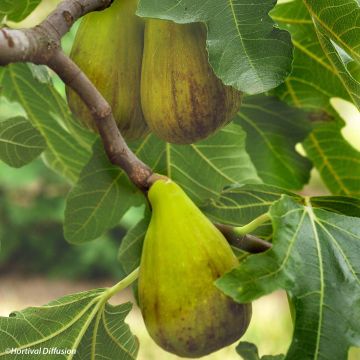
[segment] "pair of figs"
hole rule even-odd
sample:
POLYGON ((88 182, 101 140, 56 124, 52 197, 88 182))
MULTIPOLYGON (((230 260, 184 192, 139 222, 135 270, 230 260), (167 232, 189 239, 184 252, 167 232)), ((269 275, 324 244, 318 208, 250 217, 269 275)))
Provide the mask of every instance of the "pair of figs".
POLYGON ((233 343, 243 335, 249 324, 251 316, 251 304, 238 304, 225 295, 215 286, 214 281, 238 265, 238 261, 227 241, 222 234, 198 208, 177 184, 167 179, 159 179, 151 186, 148 195, 152 208, 152 217, 145 238, 140 268, 139 283, 139 303, 147 330, 156 343, 164 349, 179 356, 191 358, 201 357, 233 343))
MULTIPOLYGON (((86 16, 80 26, 74 42, 71 57, 95 85, 112 107, 117 124, 124 137, 129 140, 139 139, 151 131, 167 142, 182 144, 192 143, 205 138, 230 121, 237 111, 241 102, 241 93, 233 88, 225 85, 217 78, 209 64, 206 48, 206 29, 202 23, 180 25, 169 21, 153 19, 144 20, 136 16, 137 0, 115 0, 110 8, 100 13, 92 13, 86 16)), ((68 102, 72 111, 87 127, 97 130, 90 112, 72 90, 67 89, 68 102)))

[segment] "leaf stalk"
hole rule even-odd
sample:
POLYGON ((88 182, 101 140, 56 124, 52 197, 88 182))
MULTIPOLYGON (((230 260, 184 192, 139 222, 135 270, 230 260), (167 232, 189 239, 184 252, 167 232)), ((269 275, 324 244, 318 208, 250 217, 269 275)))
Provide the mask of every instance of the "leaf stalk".
POLYGON ((266 213, 261 215, 249 223, 243 226, 234 228, 234 231, 237 235, 242 236, 253 232, 259 227, 265 223, 270 221, 271 219, 268 213, 266 213))
POLYGON ((104 302, 108 301, 108 300, 116 294, 123 290, 129 286, 138 279, 139 275, 139 267, 136 269, 126 277, 112 287, 108 289, 104 295, 104 302))

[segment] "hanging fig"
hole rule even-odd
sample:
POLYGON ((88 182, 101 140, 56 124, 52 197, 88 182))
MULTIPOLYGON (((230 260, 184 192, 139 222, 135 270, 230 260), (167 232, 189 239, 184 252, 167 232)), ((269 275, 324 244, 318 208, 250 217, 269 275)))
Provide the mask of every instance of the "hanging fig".
POLYGON ((208 56, 206 48, 206 30, 204 25, 199 23, 189 24, 179 24, 169 21, 154 19, 147 19, 145 26, 145 34, 141 84, 141 102, 146 122, 154 133, 167 142, 179 144, 188 144, 206 138, 231 120, 239 108, 241 101, 241 93, 233 88, 225 85, 217 78, 208 62, 208 56))
POLYGON ((140 268, 139 283, 139 303, 147 330, 156 343, 164 349, 179 356, 195 358, 203 356, 231 344, 242 336, 248 327, 251 316, 251 304, 238 304, 225 295, 214 285, 214 281, 238 265, 238 261, 223 235, 197 207, 177 184, 168 179, 159 179, 151 186, 148 195, 152 208, 152 216, 145 238, 140 268))
MULTIPOLYGON (((118 127, 126 139, 138 139, 147 133, 148 129, 143 117, 140 100, 140 84, 144 29, 144 22, 135 15, 137 0, 115 0, 109 9, 98 13, 90 13, 84 18, 78 30, 70 56, 94 84, 111 106, 118 127)), ((96 131, 95 123, 90 112, 75 92, 67 87, 67 97, 70 108, 83 124, 96 131)))

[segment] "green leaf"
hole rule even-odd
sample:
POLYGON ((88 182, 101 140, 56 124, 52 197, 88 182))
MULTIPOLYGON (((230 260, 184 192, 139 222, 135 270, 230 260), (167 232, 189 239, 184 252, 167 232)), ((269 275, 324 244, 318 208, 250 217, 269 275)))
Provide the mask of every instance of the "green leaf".
MULTIPOLYGON (((26 117, 26 114, 21 105, 16 102, 10 102, 6 97, 2 96, 0 96, 0 122, 8 119, 14 117, 26 117)), ((1 87, 0 90, 1 92, 1 87)))
POLYGON ((203 141, 187 146, 164 144, 163 148, 166 164, 166 168, 165 173, 161 171, 161 166, 155 170, 167 175, 184 188, 193 201, 200 205, 207 199, 217 197, 224 187, 233 184, 259 183, 260 179, 258 178, 256 170, 245 149, 246 136, 241 127, 235 124, 230 124, 213 136, 203 141))
POLYGON ((360 152, 351 146, 343 137, 341 133, 341 128, 338 124, 332 123, 327 123, 316 126, 313 132, 308 137, 303 144, 307 155, 311 160, 320 173, 322 179, 330 191, 335 195, 360 195, 360 152))
POLYGON ((242 360, 260 360, 257 347, 254 344, 246 342, 240 342, 238 346, 236 348, 237 353, 244 359, 242 360))
POLYGON ((360 64, 360 51, 359 47, 360 29, 360 8, 358 0, 303 0, 309 12, 316 23, 320 24, 326 33, 327 36, 335 42, 356 61, 360 64))
POLYGON ((360 219, 337 214, 313 207, 310 201, 302 205, 285 195, 282 199, 274 204, 270 211, 274 229, 273 245, 272 249, 262 254, 250 256, 237 268, 218 280, 217 285, 228 295, 240 302, 248 302, 280 288, 287 290, 292 298, 296 311, 294 335, 286 359, 303 360, 320 358, 327 359, 346 359, 349 346, 360 346, 360 309, 360 263, 358 258, 360 251, 360 219))
POLYGON ((273 10, 271 14, 281 27, 290 31, 294 48, 294 54, 293 69, 290 75, 283 84, 274 91, 280 98, 288 103, 300 108, 318 112, 319 109, 335 116, 334 112, 330 104, 330 98, 337 97, 350 101, 352 100, 338 73, 325 54, 320 44, 314 24, 310 15, 305 6, 301 0, 297 0, 284 4, 280 4, 273 10))
POLYGON ((241 356, 243 360, 260 360, 257 347, 254 344, 246 342, 240 342, 238 346, 236 348, 237 353, 241 356))
POLYGON ((297 153, 295 149, 296 144, 302 141, 307 136, 311 129, 310 121, 308 119, 308 115, 302 110, 290 107, 276 98, 261 95, 246 98, 235 121, 247 132, 246 148, 257 170, 259 176, 265 183, 289 189, 300 189, 308 182, 312 165, 309 160, 297 153))
MULTIPOLYGON (((319 40, 320 43, 324 52, 333 66, 337 71, 337 73, 344 86, 347 90, 354 104, 360 109, 360 84, 358 80, 353 76, 352 72, 355 67, 360 67, 360 64, 355 62, 344 53, 342 49, 337 46, 332 40, 325 35, 324 28, 320 24, 316 23, 316 28, 319 40)), ((360 10, 359 13, 360 16, 360 10)), ((360 38, 360 32, 359 35, 360 38)))
POLYGON ((89 147, 94 138, 90 137, 82 137, 83 142, 79 141, 80 135, 76 136, 71 135, 68 130, 67 125, 73 122, 67 105, 51 84, 40 82, 35 79, 33 73, 26 64, 15 64, 0 69, 0 84, 2 87, 2 94, 6 96, 10 101, 16 101, 22 106, 33 126, 37 128, 46 141, 47 147, 45 154, 46 163, 53 169, 58 172, 69 180, 75 182, 89 156, 89 147), (60 118, 63 122, 57 122, 60 118))
POLYGON ((28 16, 39 4, 42 0, 15 0, 17 1, 9 0, 2 0, 0 3, 0 21, 5 18, 11 21, 18 22, 22 20, 28 16))
POLYGON ((107 297, 106 289, 99 289, 67 296, 40 307, 33 307, 12 314, 7 318, 0 318, 0 331, 1 335, 0 350, 0 358, 6 359, 27 359, 31 360, 40 359, 64 359, 66 354, 66 358, 76 360, 101 358, 125 360, 136 360, 138 349, 138 341, 131 333, 129 327, 124 321, 132 307, 131 303, 114 306, 106 303, 107 297), (67 353, 63 354, 49 353, 49 351, 74 351, 73 355, 67 353), (39 354, 30 353, 38 350, 39 354))
MULTIPOLYGON (((256 172, 245 150, 245 134, 238 125, 232 124, 219 132, 214 136, 206 140, 193 145, 183 146, 167 144, 157 138, 153 135, 149 135, 143 140, 133 143, 132 147, 137 156, 141 159, 156 172, 169 176, 175 181, 200 205, 206 199, 217 196, 226 185, 240 183, 254 183, 259 182, 256 172)), ((92 158, 81 174, 79 181, 68 196, 65 214, 65 223, 64 228, 65 236, 69 242, 79 243, 95 239, 108 230, 115 226, 130 207, 145 203, 145 197, 130 184, 125 174, 117 167, 112 166, 107 158, 101 145, 98 143, 94 146, 92 158)))
POLYGON ((97 141, 93 148, 93 156, 82 171, 78 182, 68 195, 65 212, 64 229, 64 233, 65 237, 69 242, 78 244, 96 239, 108 230, 116 226, 122 217, 130 207, 140 205, 143 199, 141 194, 131 185, 123 171, 118 167, 111 165, 107 157, 100 141, 97 141))
POLYGON ((360 217, 360 198, 347 197, 341 196, 322 196, 318 197, 312 197, 311 200, 312 205, 329 211, 354 217, 360 217))
POLYGON ((238 346, 236 348, 237 353, 244 359, 242 360, 283 360, 285 356, 281 355, 273 356, 266 355, 260 358, 257 347, 253 344, 248 342, 240 342, 238 346))
POLYGON ((44 139, 38 131, 31 125, 27 119, 20 117, 16 117, 4 121, 0 121, 0 159, 10 166, 15 167, 21 167, 29 163, 41 154, 47 146, 44 139))
MULTIPOLYGON (((333 194, 342 195, 351 195, 358 194, 360 185, 357 185, 359 173, 358 157, 359 153, 344 140, 340 133, 343 122, 330 104, 331 98, 336 97, 357 103, 358 89, 355 81, 359 69, 354 69, 354 62, 349 63, 345 66, 344 54, 331 42, 317 31, 312 18, 303 2, 299 0, 277 6, 272 13, 274 19, 291 32, 295 48, 294 57, 293 71, 285 83, 276 90, 276 94, 285 101, 301 108, 313 110, 312 119, 325 122, 317 126, 304 143, 308 156, 320 173, 324 182, 333 194), (328 121, 332 119, 337 121, 328 121)), ((338 12, 332 10, 340 8, 339 14, 347 7, 345 3, 329 9, 334 15, 334 25, 339 26, 341 22, 347 23, 347 18, 338 20, 338 12)), ((351 0, 346 3, 351 5, 351 0)), ((320 0, 319 4, 325 2, 320 0)), ((352 14, 349 21, 352 21, 352 14)))
MULTIPOLYGON (((249 223, 263 214, 267 213, 273 203, 281 198, 282 194, 297 197, 297 196, 283 189, 267 185, 260 184, 258 185, 254 185, 232 186, 225 189, 224 190, 217 199, 211 199, 209 203, 201 209, 215 222, 235 226, 243 226, 249 223)), ((256 234, 260 236, 269 237, 272 233, 272 228, 270 223, 267 223, 258 228, 256 234)))
POLYGON ((140 261, 143 243, 147 230, 150 220, 151 213, 147 211, 144 218, 130 229, 122 240, 119 250, 118 258, 120 263, 126 274, 129 274, 133 271, 140 265, 140 261))
POLYGON ((218 77, 222 79, 225 84, 230 85, 248 94, 262 93, 275 87, 283 81, 290 71, 292 48, 289 34, 275 27, 268 13, 274 6, 277 1, 273 0, 250 2, 246 0, 200 0, 196 1, 190 0, 162 0, 158 1, 146 0, 139 1, 138 15, 146 17, 166 19, 180 23, 203 22, 207 24, 208 36, 207 43, 210 62, 218 77))

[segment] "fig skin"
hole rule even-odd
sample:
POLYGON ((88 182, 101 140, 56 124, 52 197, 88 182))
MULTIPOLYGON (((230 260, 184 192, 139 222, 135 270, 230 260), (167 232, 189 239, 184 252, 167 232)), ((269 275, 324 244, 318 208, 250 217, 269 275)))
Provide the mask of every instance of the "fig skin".
MULTIPOLYGON (((137 0, 115 0, 111 7, 101 12, 94 12, 89 14, 83 19, 76 36, 70 56, 94 84, 111 106, 118 127, 124 137, 128 140, 139 139, 149 132, 142 113, 140 95, 141 70, 144 35, 144 21, 135 15, 137 0)), ((90 112, 76 93, 67 87, 66 90, 68 102, 71 110, 84 125, 92 130, 98 131, 90 112)))
POLYGON ((238 265, 238 261, 223 235, 197 207, 177 184, 169 180, 159 179, 150 187, 148 197, 152 207, 152 217, 145 238, 140 268, 139 283, 139 303, 147 330, 155 342, 164 349, 179 356, 191 358, 201 357, 233 343, 245 333, 251 318, 251 304, 238 304, 225 295, 214 285, 214 281, 238 265))
POLYGON ((152 131, 159 137, 168 142, 178 144, 189 144, 204 139, 232 120, 240 106, 242 94, 230 86, 225 86, 216 76, 208 61, 208 54, 206 48, 206 29, 204 25, 199 23, 187 24, 177 24, 170 21, 154 19, 147 19, 145 25, 145 34, 141 84, 141 103, 146 122, 152 131))

